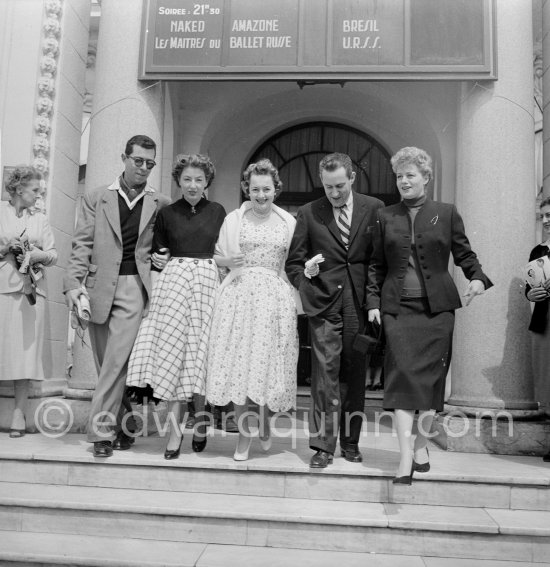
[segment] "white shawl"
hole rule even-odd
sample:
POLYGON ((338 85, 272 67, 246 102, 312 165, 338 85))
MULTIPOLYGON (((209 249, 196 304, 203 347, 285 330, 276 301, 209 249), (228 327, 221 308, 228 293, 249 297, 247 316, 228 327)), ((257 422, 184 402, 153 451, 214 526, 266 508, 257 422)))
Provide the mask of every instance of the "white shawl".
MULTIPOLYGON (((242 220, 246 212, 251 208, 252 204, 250 201, 244 201, 240 208, 229 213, 226 217, 221 228, 215 250, 215 255, 226 257, 241 253, 239 245, 239 237, 242 220)), ((293 216, 286 211, 272 203, 272 210, 284 220, 287 227, 288 243, 289 247, 293 236, 296 221, 293 216)), ((278 275, 293 289, 297 309, 299 314, 303 313, 300 299, 298 291, 292 287, 288 279, 283 265, 278 275)), ((229 271, 229 274, 224 279, 219 288, 219 294, 232 281, 243 272, 243 268, 236 268, 229 271)), ((288 254, 288 249, 285 258, 288 254)))

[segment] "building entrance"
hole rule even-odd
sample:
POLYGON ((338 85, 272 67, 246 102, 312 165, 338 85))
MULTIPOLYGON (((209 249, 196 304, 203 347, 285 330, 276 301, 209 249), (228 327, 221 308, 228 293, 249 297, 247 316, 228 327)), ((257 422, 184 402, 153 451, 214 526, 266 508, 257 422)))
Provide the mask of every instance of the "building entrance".
POLYGON ((254 162, 262 158, 269 158, 278 169, 283 186, 283 191, 277 200, 278 205, 293 213, 302 205, 321 197, 324 193, 318 174, 318 164, 324 155, 334 152, 348 153, 352 160, 357 174, 354 186, 355 191, 381 199, 387 205, 398 201, 399 197, 390 163, 390 154, 377 140, 367 134, 347 125, 331 122, 307 122, 282 130, 265 141, 254 151, 248 162, 254 162))

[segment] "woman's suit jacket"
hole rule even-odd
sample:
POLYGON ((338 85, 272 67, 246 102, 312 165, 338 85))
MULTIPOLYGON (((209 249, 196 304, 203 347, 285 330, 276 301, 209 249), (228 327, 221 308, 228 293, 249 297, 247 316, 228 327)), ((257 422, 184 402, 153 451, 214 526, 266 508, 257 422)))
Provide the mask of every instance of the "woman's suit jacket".
MULTIPOLYGON (((548 322, 548 315, 550 299, 546 299, 538 302, 534 302, 534 307, 529 327, 529 330, 536 333, 544 333, 548 322)), ((531 252, 529 258, 529 262, 546 255, 550 256, 550 249, 545 245, 539 243, 531 252)), ((525 295, 527 295, 532 286, 526 285, 525 295)))
MULTIPOLYGON (((64 279, 64 292, 79 288, 84 282, 90 298, 91 310, 91 322, 99 324, 105 323, 109 315, 114 298, 123 251, 118 200, 118 192, 114 184, 85 194, 74 237, 71 255, 64 279)), ((168 198, 153 191, 145 191, 139 227, 139 235, 135 250, 135 258, 140 278, 148 295, 151 291, 150 274, 150 258, 154 226, 157 211, 171 202, 168 198)))
MULTIPOLYGON (((455 265, 459 266, 468 280, 478 279, 482 281, 487 289, 493 285, 483 271, 466 235, 462 219, 454 205, 433 201, 428 199, 417 213, 414 224, 414 232, 418 263, 424 282, 431 313, 436 313, 454 310, 461 307, 460 295, 448 270, 449 258, 452 253, 455 265)), ((379 211, 373 256, 369 268, 367 292, 367 309, 379 308, 385 313, 398 314, 404 280, 412 247, 411 224, 407 206, 402 202, 379 211)))
POLYGON ((349 276, 360 305, 364 304, 365 297, 367 268, 371 255, 374 229, 376 221, 376 211, 385 205, 378 199, 353 192, 353 210, 348 248, 343 244, 330 201, 325 196, 298 209, 297 222, 286 265, 286 272, 291 283, 299 290, 305 314, 309 316, 317 316, 328 308, 341 294, 347 277, 349 276), (320 266, 319 275, 310 279, 304 276, 304 265, 307 260, 320 252, 326 260, 320 266))

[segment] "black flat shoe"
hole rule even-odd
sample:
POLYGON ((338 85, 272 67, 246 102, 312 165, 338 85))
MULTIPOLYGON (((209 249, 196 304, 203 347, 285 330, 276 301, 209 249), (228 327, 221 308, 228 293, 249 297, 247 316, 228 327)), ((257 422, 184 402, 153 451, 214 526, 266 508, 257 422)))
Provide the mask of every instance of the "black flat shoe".
MULTIPOLYGON (((420 464, 416 463, 413 458, 413 464, 412 466, 414 471, 421 473, 429 472, 430 468, 430 464, 429 460, 425 463, 420 464)), ((429 451, 427 447, 426 448, 427 454, 429 459, 429 451)))
POLYGON ((206 435, 202 440, 198 441, 197 442, 194 438, 192 441, 192 449, 193 451, 198 453, 202 452, 205 448, 207 444, 207 440, 206 435))
POLYGON ((181 436, 180 441, 178 448, 174 450, 170 450, 167 448, 164 453, 164 459, 169 460, 173 460, 178 458, 180 454, 181 446, 183 438, 181 436))
POLYGON ((350 462, 355 463, 362 463, 363 459, 361 452, 355 447, 350 449, 350 448, 346 449, 341 447, 341 454, 344 459, 350 462))
POLYGON ((546 462, 550 462, 550 452, 549 452, 543 456, 543 461, 546 462))
POLYGON ((325 468, 333 462, 333 454, 323 450, 318 450, 313 456, 310 461, 309 468, 325 468))
POLYGON ((99 457, 104 458, 112 456, 113 452, 112 446, 110 441, 104 440, 106 441, 93 442, 93 457, 99 457))

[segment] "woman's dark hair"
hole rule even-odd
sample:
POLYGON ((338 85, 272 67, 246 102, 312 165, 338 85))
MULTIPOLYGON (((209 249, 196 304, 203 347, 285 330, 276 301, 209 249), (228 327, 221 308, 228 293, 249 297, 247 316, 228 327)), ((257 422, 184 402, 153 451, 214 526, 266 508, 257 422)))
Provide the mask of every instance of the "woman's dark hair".
POLYGON ((179 188, 180 184, 180 178, 183 170, 189 167, 199 168, 204 172, 206 180, 206 188, 208 188, 215 177, 215 168, 212 162, 208 156, 200 154, 178 154, 176 157, 172 170, 172 176, 179 188))
POLYGON ((241 188, 244 194, 248 197, 249 195, 250 179, 252 175, 270 175, 273 181, 275 192, 275 198, 279 195, 282 190, 283 184, 280 179, 278 171, 269 159, 263 158, 258 161, 258 162, 250 164, 245 170, 242 175, 241 188))
POLYGON ((540 204, 539 209, 541 209, 545 206, 546 206, 550 205, 550 197, 546 197, 546 198, 542 200, 540 204))
POLYGON ((5 184, 6 191, 12 196, 13 196, 19 187, 28 185, 32 180, 43 180, 43 175, 36 167, 25 165, 17 165, 9 175, 5 184))

